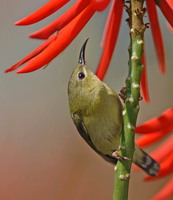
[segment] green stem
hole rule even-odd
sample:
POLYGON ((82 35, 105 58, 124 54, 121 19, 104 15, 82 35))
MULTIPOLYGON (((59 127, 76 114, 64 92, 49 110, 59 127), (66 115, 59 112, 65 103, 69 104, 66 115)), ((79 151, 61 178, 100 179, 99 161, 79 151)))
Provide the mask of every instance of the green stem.
POLYGON ((128 192, 130 173, 132 161, 134 150, 134 142, 136 122, 139 109, 140 87, 140 81, 143 68, 142 61, 143 48, 144 40, 143 40, 145 28, 143 21, 144 10, 143 7, 144 0, 130 0, 130 6, 125 8, 128 13, 129 17, 130 36, 129 57, 129 72, 128 76, 126 80, 126 98, 125 105, 123 113, 123 128, 121 136, 121 146, 124 148, 120 150, 120 155, 125 156, 132 159, 130 160, 122 160, 124 161, 119 160, 115 168, 114 194, 113 197, 114 200, 128 200, 128 192))

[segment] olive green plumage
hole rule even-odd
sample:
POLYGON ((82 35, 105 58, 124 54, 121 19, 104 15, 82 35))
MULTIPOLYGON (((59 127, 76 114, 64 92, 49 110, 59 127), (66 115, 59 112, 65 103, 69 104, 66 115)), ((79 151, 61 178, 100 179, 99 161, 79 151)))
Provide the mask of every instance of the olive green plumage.
MULTIPOLYGON (((75 68, 70 78, 68 86, 68 91, 69 103, 70 111, 72 119, 78 130, 80 134, 93 150, 94 150, 106 160, 112 163, 116 164, 117 160, 116 158, 112 157, 112 153, 118 149, 120 144, 120 136, 122 128, 122 113, 123 107, 120 101, 118 96, 113 89, 103 82, 98 79, 98 78, 85 64, 84 52, 85 52, 86 41, 83 46, 80 53, 79 62, 75 68)), ((134 154, 133 162, 134 162, 152 176, 156 176, 159 169, 159 166, 151 157, 138 147, 136 145, 136 150, 134 154)))

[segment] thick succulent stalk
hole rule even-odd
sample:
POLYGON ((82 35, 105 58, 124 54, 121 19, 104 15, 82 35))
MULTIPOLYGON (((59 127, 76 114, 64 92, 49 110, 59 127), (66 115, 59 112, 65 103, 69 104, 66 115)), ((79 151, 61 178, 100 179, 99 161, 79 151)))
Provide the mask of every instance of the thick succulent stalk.
POLYGON ((128 157, 132 160, 119 160, 115 168, 115 174, 114 191, 113 200, 128 200, 128 191, 131 167, 134 150, 134 141, 136 122, 138 114, 139 109, 140 91, 140 81, 143 68, 142 61, 143 50, 144 40, 144 33, 146 26, 143 22, 143 17, 145 10, 143 7, 144 0, 130 0, 130 6, 125 8, 128 13, 129 17, 128 21, 130 29, 130 35, 129 56, 129 71, 128 76, 126 80, 126 90, 125 95, 126 99, 123 114, 123 129, 121 137, 121 149, 119 155, 128 157))

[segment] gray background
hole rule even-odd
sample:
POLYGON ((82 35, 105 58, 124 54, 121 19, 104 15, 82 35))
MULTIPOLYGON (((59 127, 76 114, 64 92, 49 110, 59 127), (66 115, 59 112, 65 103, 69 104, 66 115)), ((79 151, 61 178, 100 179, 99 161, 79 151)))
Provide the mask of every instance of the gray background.
MULTIPOLYGON (((41 43, 41 41, 29 39, 26 35, 44 26, 55 19, 70 7, 71 3, 62 9, 43 21, 31 26, 21 27, 16 27, 12 24, 20 19, 34 11, 48 1, 46 0, 12 0, 1 0, 0 13, 0 66, 0 161, 0 199, 5 200, 65 200, 69 199, 74 200, 95 200, 93 199, 107 200, 112 199, 114 177, 113 176, 113 166, 107 163, 88 147, 76 131, 69 114, 67 94, 67 86, 70 75, 77 62, 80 48, 87 37, 90 37, 87 47, 86 54, 87 64, 95 72, 102 51, 99 45, 107 15, 108 9, 103 13, 96 13, 79 35, 59 57, 53 60, 49 66, 44 70, 41 69, 32 73, 19 75, 14 72, 5 74, 4 70, 29 53, 41 43)), ((166 56, 166 73, 163 77, 160 74, 152 40, 151 32, 148 28, 145 35, 148 78, 151 102, 148 104, 140 103, 141 108, 138 120, 138 124, 150 118, 158 115, 163 111, 171 106, 173 101, 173 94, 172 90, 173 82, 172 78, 173 70, 173 58, 172 54, 173 46, 173 42, 171 34, 168 30, 165 18, 159 11, 159 15, 164 41, 166 56)), ((108 84, 118 92, 126 84, 124 83, 128 70, 128 56, 127 47, 129 44, 129 32, 127 24, 124 21, 127 16, 125 12, 117 44, 111 64, 105 79, 108 84)), ((144 172, 136 172, 131 175, 130 194, 130 200, 148 200, 167 182, 168 178, 154 182, 147 183, 143 182, 144 172)), ((145 16, 145 22, 149 21, 145 16)))

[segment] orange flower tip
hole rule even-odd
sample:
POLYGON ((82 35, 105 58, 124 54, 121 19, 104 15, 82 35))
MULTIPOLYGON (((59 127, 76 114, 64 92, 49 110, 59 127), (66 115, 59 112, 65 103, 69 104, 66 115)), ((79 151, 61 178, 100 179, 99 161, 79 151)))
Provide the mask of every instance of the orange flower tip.
POLYGON ((146 99, 144 100, 146 104, 149 104, 150 102, 150 100, 148 99, 146 99))
POLYGON ((8 73, 14 71, 14 69, 7 69, 3 72, 8 73))
POLYGON ((29 37, 35 39, 41 39, 45 40, 48 39, 49 35, 48 36, 44 34, 39 34, 36 32, 29 34, 29 37))
POLYGON ((18 21, 13 24, 17 26, 29 25, 30 24, 26 23, 24 19, 22 19, 18 21))
POLYGON ((8 73, 11 71, 9 67, 8 69, 7 69, 3 72, 8 73))
POLYGON ((6 73, 9 73, 11 71, 7 69, 8 70, 3 71, 6 73))
POLYGON ((145 102, 146 103, 150 103, 150 100, 148 96, 144 97, 143 98, 145 102))
POLYGON ((16 72, 17 74, 28 73, 36 70, 25 69, 25 66, 21 68, 17 71, 16 72))
POLYGON ((163 59, 162 63, 161 61, 159 65, 160 71, 160 72, 163 76, 164 75, 166 70, 165 69, 165 61, 163 59))
POLYGON ((164 75, 166 71, 165 68, 161 68, 161 70, 160 71, 162 75, 164 75))
POLYGON ((15 72, 18 74, 25 73, 27 72, 21 72, 23 71, 19 70, 15 72))
POLYGON ((5 70, 5 73, 8 73, 13 71, 17 69, 21 64, 20 62, 19 62, 15 64, 5 70))
POLYGON ((149 97, 148 90, 147 86, 145 86, 141 84, 143 95, 142 99, 140 100, 144 100, 145 103, 150 103, 150 98, 149 97))
POLYGON ((17 71, 16 72, 17 74, 28 73, 36 70, 29 71, 31 70, 26 70, 22 68, 17 71))
POLYGON ((162 70, 161 69, 161 74, 164 75, 165 73, 165 69, 164 71, 162 70))
POLYGON ((15 73, 19 74, 30 73, 32 71, 21 71, 19 70, 15 73))
POLYGON ((20 22, 20 20, 14 23, 14 25, 17 25, 15 26, 20 25, 21 25, 20 22))

